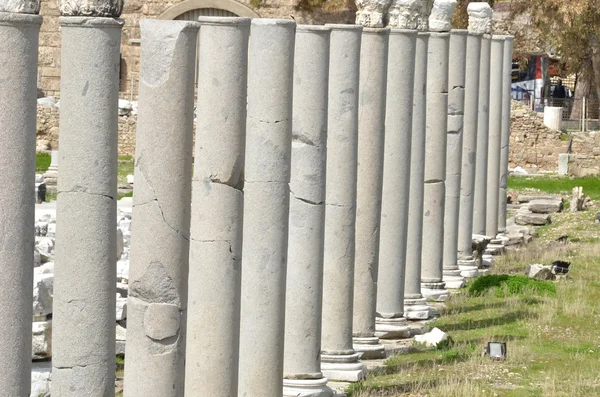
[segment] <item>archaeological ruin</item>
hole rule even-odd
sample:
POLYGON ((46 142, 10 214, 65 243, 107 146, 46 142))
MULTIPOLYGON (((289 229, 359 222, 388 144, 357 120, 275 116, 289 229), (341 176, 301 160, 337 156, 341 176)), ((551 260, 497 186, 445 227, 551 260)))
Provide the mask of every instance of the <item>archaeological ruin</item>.
POLYGON ((34 204, 38 63, 48 54, 39 0, 0 1, 0 130, 5 138, 0 150, 0 180, 5 188, 0 198, 0 320, 1 394, 6 396, 115 397, 115 354, 125 355, 124 397, 216 397, 337 396, 333 381, 356 382, 368 376, 368 361, 396 353, 385 341, 412 338, 415 324, 439 314, 430 303, 444 301, 467 280, 485 274, 508 240, 506 195, 509 160, 512 36, 492 35, 492 10, 486 2, 469 5, 469 30, 451 29, 456 0, 357 1, 356 24, 301 24, 293 19, 262 18, 247 6, 232 6, 226 14, 180 16, 191 1, 209 10, 213 1, 187 0, 163 11, 173 18, 141 19, 138 30, 120 17, 124 10, 140 7, 144 16, 164 9, 162 2, 124 3, 120 0, 61 0, 57 6, 41 3, 60 14, 60 69, 44 70, 40 78, 60 77, 59 147, 44 178, 56 182, 57 203, 34 204), (117 199, 118 120, 123 62, 121 43, 139 38, 139 65, 127 73, 139 73, 133 198, 117 199))

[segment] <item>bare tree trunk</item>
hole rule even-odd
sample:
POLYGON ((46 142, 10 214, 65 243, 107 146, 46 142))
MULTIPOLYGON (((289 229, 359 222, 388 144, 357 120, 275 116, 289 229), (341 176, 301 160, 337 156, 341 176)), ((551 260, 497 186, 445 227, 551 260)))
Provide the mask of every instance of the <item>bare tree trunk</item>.
MULTIPOLYGON (((591 46, 593 75, 594 87, 597 94, 600 94, 600 41, 598 40, 598 36, 594 34, 595 35, 590 35, 589 40, 591 46)), ((599 119, 600 115, 600 104, 598 100, 600 95, 597 95, 591 104, 590 109, 592 109, 589 116, 593 119, 599 119)))
POLYGON ((571 112, 571 120, 577 120, 581 119, 582 113, 582 102, 584 97, 589 97, 591 93, 594 78, 593 73, 593 68, 591 59, 587 58, 583 60, 581 70, 577 77, 573 102, 573 106, 571 112))

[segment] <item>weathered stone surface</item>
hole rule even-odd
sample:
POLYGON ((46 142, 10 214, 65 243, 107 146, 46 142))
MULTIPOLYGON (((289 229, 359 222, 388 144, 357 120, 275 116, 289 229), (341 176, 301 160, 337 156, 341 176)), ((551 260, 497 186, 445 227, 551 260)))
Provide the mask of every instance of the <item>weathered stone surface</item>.
POLYGON ((38 268, 36 268, 36 274, 34 275, 33 288, 33 316, 46 316, 52 313, 53 309, 53 288, 54 274, 38 274, 38 268))
POLYGON ((556 275, 552 271, 552 267, 550 266, 539 264, 529 264, 526 269, 525 273, 528 277, 540 280, 552 280, 556 279, 556 275))
POLYGON ((585 202, 585 197, 583 193, 583 188, 581 187, 574 187, 572 191, 572 198, 570 202, 570 212, 577 212, 583 210, 583 209, 585 202))
POLYGON ((424 344, 431 347, 436 347, 448 339, 448 334, 436 327, 429 332, 424 334, 415 336, 415 342, 424 344))
POLYGON ((180 311, 178 306, 176 305, 165 303, 151 303, 147 308, 144 314, 144 318, 143 323, 145 334, 150 338, 158 341, 177 336, 180 326, 180 311))
POLYGON ((31 14, 39 14, 40 8, 40 0, 2 0, 0 3, 0 12, 12 13, 31 14))
POLYGON ((456 0, 435 0, 433 6, 431 13, 429 17, 429 30, 435 32, 449 32, 452 28, 452 17, 457 4, 456 0))
POLYGON ((122 297, 121 294, 117 294, 116 299, 116 320, 119 321, 125 320, 127 316, 127 298, 122 297))
POLYGON ((492 19, 493 11, 490 5, 486 2, 471 2, 468 6, 467 10, 469 17, 469 23, 468 30, 472 32, 477 33, 492 34, 492 19))
POLYGON ((356 5, 358 10, 356 13, 356 24, 373 28, 379 28, 384 26, 384 16, 390 6, 392 0, 356 0, 356 5))
POLYGON ((530 201, 527 206, 530 211, 534 213, 545 214, 560 212, 562 211, 564 206, 562 198, 557 198, 555 199, 538 199, 530 201))
POLYGON ((95 17, 107 17, 116 18, 120 16, 123 10, 123 0, 59 0, 59 7, 61 16, 72 16, 95 17))
POLYGON ((418 17, 417 22, 417 30, 424 32, 429 31, 429 17, 431 13, 434 4, 434 0, 420 0, 420 8, 418 17))
POLYGON ((520 225, 531 225, 540 226, 552 223, 551 222, 551 218, 549 214, 539 214, 526 210, 521 210, 516 214, 514 218, 516 223, 520 225))
POLYGON ((49 361, 41 361, 39 362, 33 362, 31 370, 31 385, 28 385, 27 394, 24 394, 24 396, 38 397, 41 396, 49 396, 50 389, 52 377, 52 363, 49 361))
POLYGON ((559 196, 545 195, 518 195, 517 200, 520 203, 528 203, 534 200, 561 200, 563 199, 559 196))
POLYGON ((419 20, 422 4, 422 0, 393 0, 387 14, 389 22, 387 27, 401 29, 416 29, 419 25, 419 20))
POLYGON ((32 322, 32 359, 43 359, 51 357, 52 353, 52 321, 44 321, 42 322, 32 322))
POLYGON ((507 208, 507 190, 508 176, 509 154, 510 152, 509 147, 511 131, 511 103, 512 97, 511 93, 512 75, 512 66, 514 42, 514 37, 506 36, 504 40, 503 66, 502 73, 502 102, 501 143, 500 180, 499 199, 498 222, 498 230, 501 234, 506 230, 507 208))

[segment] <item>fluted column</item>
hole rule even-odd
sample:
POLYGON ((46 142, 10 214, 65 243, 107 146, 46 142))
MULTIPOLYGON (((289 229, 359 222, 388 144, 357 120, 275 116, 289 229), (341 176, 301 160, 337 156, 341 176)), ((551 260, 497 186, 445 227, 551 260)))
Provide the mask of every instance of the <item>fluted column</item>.
POLYGON ((463 145, 465 84, 466 76, 465 71, 467 39, 467 30, 452 30, 450 36, 449 54, 448 133, 447 137, 446 182, 444 228, 443 271, 443 280, 448 288, 462 288, 465 284, 465 279, 461 276, 457 261, 457 256, 460 199, 463 145))
POLYGON ((469 30, 467 39, 466 58, 466 72, 463 135, 462 169, 461 176, 460 201, 458 229, 458 266, 463 277, 472 278, 478 275, 477 266, 473 257, 472 238, 475 177, 479 93, 479 76, 482 33, 469 30))
POLYGON ((426 98, 428 42, 429 36, 427 32, 429 24, 428 20, 433 4, 433 0, 421 0, 417 21, 418 34, 416 38, 414 76, 414 86, 412 102, 413 111, 412 122, 412 133, 410 149, 410 165, 408 230, 407 231, 404 306, 405 315, 407 319, 427 319, 430 314, 430 307, 426 304, 426 300, 421 293, 421 269, 422 249, 424 173, 426 129, 426 98))
POLYGON ((34 196, 36 129, 38 39, 42 17, 38 15, 40 2, 23 0, 0 4, 0 36, 2 40, 0 51, 0 127, 2 138, 0 149, 0 181, 2 188, 0 203, 0 266, 2 272, 0 279, 0 356, 0 386, 1 394, 8 396, 28 396, 31 388, 32 326, 32 305, 34 226, 35 201, 34 196))
POLYGON ((382 180, 383 176, 386 100, 386 89, 388 58, 389 28, 364 28, 362 35, 360 62, 359 101, 358 110, 358 140, 356 224, 355 266, 354 273, 353 328, 354 349, 363 354, 362 358, 385 358, 385 350, 375 335, 375 317, 377 290, 377 278, 380 248, 380 227, 382 203, 382 180))
POLYGON ((451 18, 456 4, 455 0, 436 0, 429 21, 431 31, 428 45, 427 68, 426 103, 426 131, 424 187, 423 224, 423 241, 427 243, 427 248, 422 250, 422 268, 421 272, 422 292, 425 297, 432 300, 445 300, 448 295, 443 278, 444 211, 445 197, 446 155, 448 115, 448 56, 450 36, 448 32, 451 27, 451 18))
POLYGON ((262 19, 253 19, 249 41, 248 76, 248 94, 244 204, 242 287, 239 376, 238 395, 249 397, 282 396, 283 386, 283 370, 286 274, 288 243, 289 191, 292 129, 292 95, 295 25, 294 20, 262 19))
POLYGON ((193 88, 196 54, 196 38, 200 24, 184 21, 141 20, 141 42, 139 102, 135 160, 135 192, 132 216, 136 226, 131 241, 130 285, 127 309, 127 339, 124 395, 128 397, 146 396, 153 394, 169 397, 184 397, 184 375, 190 224, 192 148, 194 105, 194 92, 193 88), (160 373, 162 376, 146 377, 147 373, 160 373))
POLYGON ((286 312, 283 396, 295 397, 305 395, 315 397, 333 397, 333 391, 329 388, 320 368, 323 276, 323 250, 325 207, 325 181, 327 125, 327 111, 330 28, 321 26, 299 25, 296 30, 294 65, 293 105, 289 232, 286 302, 286 312))
POLYGON ((498 233, 505 233, 506 229, 507 207, 507 193, 508 165, 509 153, 510 131, 510 123, 511 103, 512 97, 511 93, 512 75, 512 59, 514 43, 514 37, 510 36, 505 36, 504 46, 502 80, 502 115, 501 138, 501 151, 500 174, 498 225, 498 233))
POLYGON ((358 104, 360 56, 362 26, 350 25, 325 25, 331 28, 328 107, 328 114, 326 206, 325 219, 323 309, 322 340, 322 371, 327 378, 335 380, 358 381, 366 375, 366 369, 358 359, 361 354, 354 352, 352 336, 354 281, 356 194, 357 188, 358 104))
POLYGON ((188 312, 185 384, 186 395, 225 397, 237 395, 241 284, 243 211, 244 207, 243 182, 246 132, 246 108, 248 53, 250 18, 200 17, 200 25, 198 63, 198 96, 196 126, 194 175, 192 181, 192 199, 188 312))
POLYGON ((120 46, 123 21, 114 17, 120 16, 122 3, 113 0, 84 4, 70 0, 60 2, 61 49, 60 176, 58 183, 56 249, 54 288, 53 325, 52 394, 67 397, 112 397, 115 393, 115 373, 116 223, 118 110, 120 46), (69 15, 90 15, 85 17, 69 15))

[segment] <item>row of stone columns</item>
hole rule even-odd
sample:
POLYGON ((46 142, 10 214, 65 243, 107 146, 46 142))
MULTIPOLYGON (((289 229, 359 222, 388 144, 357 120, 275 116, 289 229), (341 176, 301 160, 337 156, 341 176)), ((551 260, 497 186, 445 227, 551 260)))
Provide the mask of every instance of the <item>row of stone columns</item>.
MULTIPOLYGON (((512 45, 511 38, 483 38, 490 14, 482 5, 469 8, 474 20, 469 32, 449 30, 454 1, 423 2, 407 11, 396 5, 392 28, 351 25, 298 26, 291 20, 232 18, 203 18, 199 21, 141 21, 142 45, 131 264, 125 396, 183 396, 183 392, 215 396, 333 395, 326 379, 357 381, 366 375, 362 359, 383 357, 385 352, 378 338, 410 337, 409 320, 429 318, 430 309, 425 299, 442 300, 449 296, 446 287, 461 287, 464 276, 473 276, 470 229, 475 228, 478 184, 484 176, 483 198, 496 202, 495 219, 484 226, 500 224, 509 128, 509 92, 512 45), (195 58, 198 62, 198 94, 193 177, 192 172, 195 58), (488 118, 488 103, 498 107, 488 118)), ((117 6, 88 17, 67 16, 81 11, 63 8, 60 153, 61 175, 58 187, 56 277, 54 291, 53 392, 62 396, 114 396, 114 334, 118 60, 121 26, 117 6)), ((0 160, 21 173, 2 176, 13 189, 1 199, 5 244, 0 259, 22 285, 32 285, 27 263, 26 244, 32 244, 33 205, 15 199, 15 190, 26 197, 34 171, 35 147, 35 69, 16 72, 24 64, 35 64, 40 16, 0 11, 0 29, 5 30, 9 45, 0 52, 2 71, 20 79, 0 79, 0 84, 17 94, 0 111, 0 128, 15 132, 11 151, 0 160)), ((28 387, 30 290, 2 284, 2 332, 1 351, 12 360, 0 383, 12 395, 22 395, 28 387)), ((376 14, 363 21, 380 21, 376 14)))

